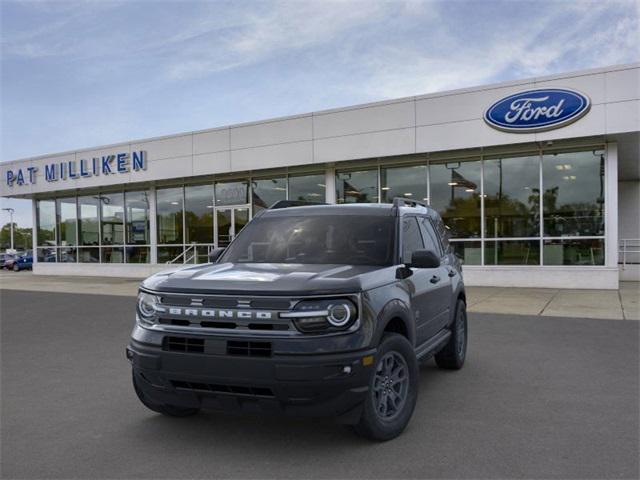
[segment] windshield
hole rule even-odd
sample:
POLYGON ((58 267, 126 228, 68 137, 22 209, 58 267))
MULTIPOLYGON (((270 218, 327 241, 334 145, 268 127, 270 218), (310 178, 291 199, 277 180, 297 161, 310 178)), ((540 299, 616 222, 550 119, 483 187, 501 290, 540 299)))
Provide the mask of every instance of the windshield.
POLYGON ((387 266, 393 264, 394 254, 394 217, 389 216, 323 215, 301 216, 263 217, 255 219, 246 226, 222 256, 219 262, 250 263, 289 263, 322 264, 374 265, 387 266))

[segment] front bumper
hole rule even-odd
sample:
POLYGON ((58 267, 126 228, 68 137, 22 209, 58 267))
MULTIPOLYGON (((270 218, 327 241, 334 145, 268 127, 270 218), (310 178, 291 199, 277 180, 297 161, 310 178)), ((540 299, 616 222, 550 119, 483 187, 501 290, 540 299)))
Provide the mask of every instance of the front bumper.
POLYGON ((360 409, 368 389, 372 366, 364 365, 363 358, 376 354, 375 349, 353 351, 336 354, 279 354, 275 351, 270 357, 244 357, 219 354, 166 351, 162 346, 143 343, 132 338, 127 348, 127 358, 131 361, 136 382, 143 394, 155 403, 239 412, 313 416, 333 416, 345 423, 355 423, 360 415, 360 409))

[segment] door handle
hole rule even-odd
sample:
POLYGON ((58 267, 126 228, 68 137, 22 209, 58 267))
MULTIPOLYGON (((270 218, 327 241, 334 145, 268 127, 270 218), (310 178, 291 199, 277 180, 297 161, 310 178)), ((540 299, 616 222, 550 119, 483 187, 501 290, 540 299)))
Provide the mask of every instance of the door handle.
POLYGON ((450 269, 448 272, 448 276, 450 277, 454 277, 457 273, 455 269, 450 269))
POLYGON ((431 277, 430 282, 430 283, 434 284, 439 282, 440 281, 440 277, 436 275, 435 275, 431 277))

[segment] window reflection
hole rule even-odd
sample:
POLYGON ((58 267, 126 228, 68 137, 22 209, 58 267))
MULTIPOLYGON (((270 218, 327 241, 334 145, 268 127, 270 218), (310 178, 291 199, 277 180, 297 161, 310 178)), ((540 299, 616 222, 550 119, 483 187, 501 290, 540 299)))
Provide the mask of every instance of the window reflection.
POLYGON ((62 246, 72 246, 76 245, 77 219, 77 214, 76 197, 70 197, 68 198, 60 198, 56 200, 57 205, 59 238, 58 243, 62 246))
POLYGON ((514 158, 506 158, 486 159, 484 165, 485 223, 486 237, 526 237, 539 236, 540 232, 539 173, 539 155, 514 158))
POLYGON ((90 248, 78 248, 78 261, 82 263, 96 263, 100 262, 100 255, 99 248, 95 247, 90 248))
POLYGON ((99 225, 98 220, 99 198, 98 196, 85 196, 81 197, 78 197, 78 216, 79 244, 87 246, 99 246, 99 225))
POLYGON ((559 239, 557 240, 545 240, 543 250, 543 261, 544 265, 604 265, 604 239, 559 239))
POLYGON ((289 176, 289 199, 294 200, 316 202, 325 202, 326 195, 325 176, 324 174, 314 174, 310 175, 305 175, 289 176))
POLYGON ((481 253, 482 248, 481 245, 481 241, 451 241, 450 245, 456 255, 464 265, 481 265, 482 256, 481 253))
POLYGON ((463 162, 454 162, 439 164, 431 164, 430 169, 430 186, 431 206, 437 210, 450 230, 453 238, 471 238, 480 237, 480 214, 481 210, 480 175, 480 160, 463 162))
POLYGON ((240 205, 248 204, 248 181, 242 181, 240 182, 220 182, 215 184, 215 201, 217 206, 240 205))
POLYGON ((377 169, 369 170, 346 172, 339 172, 336 176, 336 197, 337 203, 378 203, 378 173, 377 169))
POLYGON ((485 265, 539 265, 540 261, 540 245, 539 240, 526 240, 522 241, 489 241, 485 242, 485 265))
POLYGON ((543 159, 543 182, 544 236, 591 236, 604 235, 604 155, 602 151, 579 152, 544 154, 543 159))
POLYGON ((185 211, 186 233, 187 237, 184 243, 213 243, 213 185, 207 185, 189 186, 185 187, 185 211))
POLYGON ((183 237, 183 192, 182 187, 173 188, 159 189, 156 191, 157 196, 157 220, 158 244, 181 244, 183 237))
POLYGON ((381 185, 382 203, 391 203, 394 197, 402 197, 414 200, 423 201, 428 201, 427 194, 427 168, 425 164, 405 167, 387 168, 381 169, 381 185))
POLYGON ((144 245, 150 243, 149 226, 149 205, 148 192, 144 191, 129 191, 125 193, 126 244, 133 244, 144 245))
POLYGON ((56 244, 56 207, 54 200, 39 200, 37 203, 37 244, 43 246, 52 245, 52 246, 56 244))
POLYGON ((287 190, 285 177, 277 177, 279 178, 259 179, 252 180, 252 201, 254 214, 263 209, 268 208, 278 201, 286 199, 287 190))
POLYGON ((126 262, 129 263, 149 263, 150 259, 150 251, 149 247, 136 247, 128 246, 125 248, 126 262))
POLYGON ((102 245, 122 245, 124 242, 124 193, 113 193, 111 194, 104 194, 100 196, 101 212, 102 245))

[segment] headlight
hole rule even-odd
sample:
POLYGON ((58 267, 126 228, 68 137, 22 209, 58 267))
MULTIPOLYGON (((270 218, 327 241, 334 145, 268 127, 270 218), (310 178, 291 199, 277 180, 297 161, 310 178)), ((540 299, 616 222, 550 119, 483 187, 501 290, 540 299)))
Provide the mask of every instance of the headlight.
POLYGON ((357 318, 357 307, 350 299, 337 299, 315 300, 309 301, 305 300, 298 303, 292 312, 281 313, 279 317, 292 319, 297 329, 304 333, 318 333, 345 330, 353 325, 357 318))
POLYGON ((154 295, 144 292, 139 292, 137 302, 137 307, 138 315, 142 323, 149 325, 154 323, 153 321, 156 314, 159 301, 158 297, 154 295))

